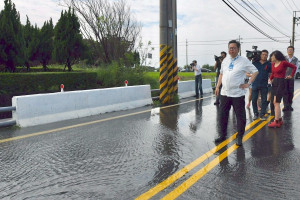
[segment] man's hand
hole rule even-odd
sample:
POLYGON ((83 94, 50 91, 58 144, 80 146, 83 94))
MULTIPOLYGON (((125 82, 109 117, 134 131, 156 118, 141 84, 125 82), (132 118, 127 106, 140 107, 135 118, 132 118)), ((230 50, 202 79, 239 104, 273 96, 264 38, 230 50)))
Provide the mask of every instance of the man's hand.
POLYGON ((250 84, 246 83, 248 84, 241 84, 239 87, 239 88, 244 89, 249 88, 250 84))
POLYGON ((215 89, 215 96, 218 96, 219 94, 219 88, 217 86, 215 89))
POLYGON ((292 77, 290 75, 285 78, 286 79, 292 79, 292 77))

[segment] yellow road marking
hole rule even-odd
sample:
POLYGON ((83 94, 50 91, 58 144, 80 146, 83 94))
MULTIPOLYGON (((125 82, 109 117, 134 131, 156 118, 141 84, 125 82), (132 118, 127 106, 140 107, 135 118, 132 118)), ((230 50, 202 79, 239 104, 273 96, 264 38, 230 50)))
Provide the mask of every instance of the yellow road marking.
MULTIPOLYGON (((208 164, 197 172, 174 190, 161 199, 164 200, 168 200, 177 198, 179 196, 183 193, 195 183, 205 175, 216 166, 224 159, 227 157, 239 147, 235 144, 234 144, 220 155, 213 160, 208 164)), ((250 138, 256 133, 270 121, 273 117, 274 116, 270 116, 266 121, 264 121, 254 129, 248 133, 248 134, 243 137, 243 142, 247 141, 250 138)))
MULTIPOLYGON (((200 164, 215 153, 221 149, 229 143, 235 139, 237 133, 236 133, 220 144, 203 155, 188 165, 183 168, 179 171, 172 175, 162 182, 148 191, 136 198, 136 200, 149 199, 158 193, 166 188, 194 168, 200 164)), ((260 119, 257 119, 245 128, 245 131, 249 130, 252 127, 260 121, 260 119)), ((249 139, 254 134, 250 135, 251 131, 249 134, 245 135, 243 141, 245 141, 249 139)), ((293 93, 298 93, 294 98, 300 95, 300 88, 293 93)), ((273 116, 269 118, 269 120, 263 122, 264 125, 268 123, 273 117, 273 116)), ((178 106, 176 105, 173 105, 164 107, 165 108, 169 107, 178 106)), ((192 100, 184 103, 188 103, 191 102, 196 100, 192 100)), ((205 97, 201 99, 208 98, 206 97, 205 97)))
MULTIPOLYGON (((3 143, 9 142, 36 136, 42 135, 55 132, 67 130, 69 129, 81 127, 95 124, 99 123, 116 119, 124 118, 125 117, 132 116, 149 112, 151 112, 152 109, 151 109, 143 111, 127 114, 109 118, 104 119, 100 120, 97 120, 89 122, 79 124, 55 129, 39 132, 34 133, 16 137, 4 139, 0 140, 0 144, 3 143)), ((178 104, 162 107, 159 109, 164 109, 181 105, 196 101, 198 99, 194 99, 194 100, 189 101, 178 104)), ((209 98, 213 96, 208 96, 210 97, 206 97, 204 98, 209 98)), ((203 97, 202 99, 204 99, 203 97)))
MULTIPOLYGON (((162 182, 148 191, 136 198, 136 200, 142 200, 149 199, 158 193, 166 188, 174 182, 183 176, 197 166, 213 155, 215 153, 231 142, 236 138, 237 132, 236 133, 221 143, 220 144, 204 154, 200 157, 195 160, 191 163, 183 168, 179 171, 172 175, 162 182)), ((257 119, 245 128, 245 132, 257 124, 260 120, 261 119, 257 119)))

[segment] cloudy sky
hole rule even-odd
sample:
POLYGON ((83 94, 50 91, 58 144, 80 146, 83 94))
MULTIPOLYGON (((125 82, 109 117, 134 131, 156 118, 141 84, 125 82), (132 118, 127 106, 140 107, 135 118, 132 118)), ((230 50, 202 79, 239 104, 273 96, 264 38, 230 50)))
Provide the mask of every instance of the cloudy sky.
MULTIPOLYGON (((300 11, 300 1, 296 0, 225 0, 233 6, 264 33, 279 41, 278 43, 268 38, 253 28, 244 21, 235 13, 221 0, 177 0, 178 23, 178 65, 182 67, 193 60, 196 59, 200 65, 207 64, 214 65, 214 54, 219 55, 221 51, 227 51, 227 44, 229 40, 241 38, 242 46, 242 55, 245 55, 245 50, 251 50, 253 45, 258 46, 259 50, 266 49, 270 52, 276 50, 280 50, 285 53, 292 34, 292 25, 293 11, 300 11), (188 61, 186 58, 186 47, 188 52, 188 61), (185 45, 188 40, 188 47, 185 45)), ((127 0, 136 19, 143 24, 142 37, 144 42, 151 41, 154 48, 152 60, 148 60, 152 66, 159 67, 159 0, 127 0)), ((58 4, 58 0, 13 0, 17 9, 20 13, 23 25, 28 14, 31 22, 41 26, 45 20, 52 18, 55 24, 58 20, 62 8, 58 4)), ((296 51, 295 55, 300 59, 300 26, 296 26, 296 40, 295 45, 296 51)), ((3 9, 3 0, 0 3, 0 8, 3 9)), ((300 18, 300 12, 296 15, 300 18)))

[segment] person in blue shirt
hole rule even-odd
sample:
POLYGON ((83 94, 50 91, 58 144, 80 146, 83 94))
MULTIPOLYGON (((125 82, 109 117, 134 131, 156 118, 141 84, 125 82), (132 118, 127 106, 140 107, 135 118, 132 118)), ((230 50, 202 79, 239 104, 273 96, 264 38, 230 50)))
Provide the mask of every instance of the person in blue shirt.
POLYGON ((266 111, 268 104, 267 100, 268 90, 268 79, 272 69, 271 62, 267 61, 268 55, 268 51, 263 49, 260 56, 260 60, 253 62, 253 65, 258 69, 259 73, 252 85, 252 104, 254 115, 253 120, 255 120, 259 118, 260 117, 261 120, 266 120, 265 113, 266 115, 266 111), (259 115, 257 101, 259 93, 261 94, 261 110, 260 115, 259 115))

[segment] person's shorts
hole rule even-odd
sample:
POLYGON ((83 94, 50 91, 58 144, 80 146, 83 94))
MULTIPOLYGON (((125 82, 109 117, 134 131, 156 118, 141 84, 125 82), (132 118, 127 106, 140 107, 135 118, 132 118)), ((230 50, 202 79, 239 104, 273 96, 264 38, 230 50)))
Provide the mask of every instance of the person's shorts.
POLYGON ((273 96, 276 96, 276 103, 281 103, 281 101, 286 92, 285 89, 285 79, 283 78, 274 78, 272 84, 272 92, 273 96))

